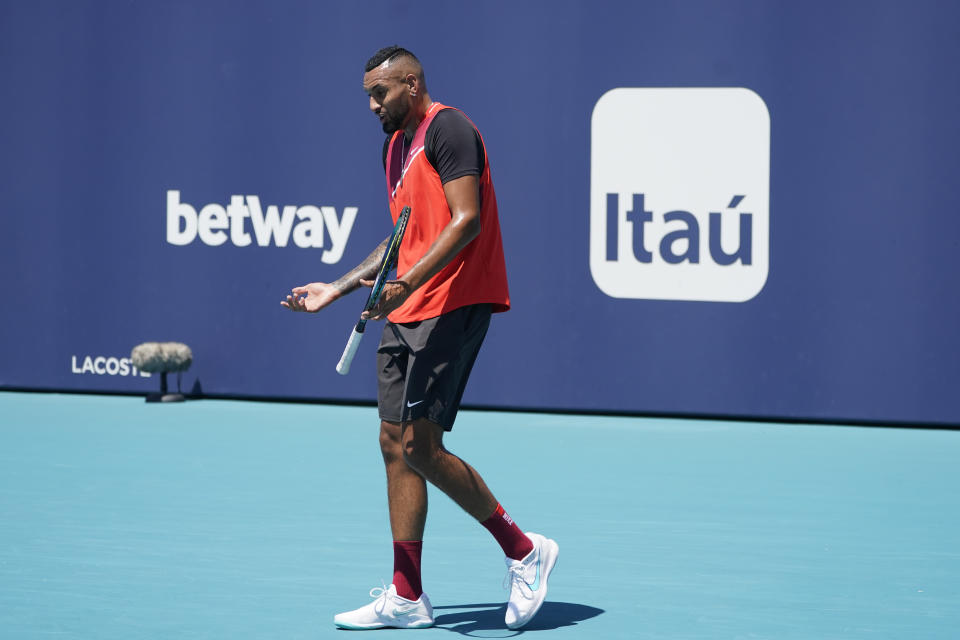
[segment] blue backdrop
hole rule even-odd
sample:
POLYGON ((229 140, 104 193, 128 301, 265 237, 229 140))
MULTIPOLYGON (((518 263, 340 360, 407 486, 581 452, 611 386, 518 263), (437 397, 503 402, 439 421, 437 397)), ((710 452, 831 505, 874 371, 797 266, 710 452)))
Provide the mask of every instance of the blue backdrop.
POLYGON ((349 377, 333 371, 363 301, 358 294, 317 315, 291 314, 278 304, 290 287, 316 280, 332 281, 361 260, 389 231, 380 155, 383 136, 361 88, 363 62, 381 45, 400 43, 421 57, 433 99, 464 108, 485 136, 497 189, 514 310, 495 319, 464 402, 483 406, 960 424, 960 304, 958 296, 960 218, 956 214, 960 97, 954 66, 960 55, 960 4, 924 1, 770 3, 764 0, 615 3, 592 2, 366 3, 200 1, 155 3, 51 1, 0 4, 2 219, 0 242, 0 387, 150 392, 159 385, 121 363, 135 344, 152 339, 186 341, 196 356, 184 385, 210 394, 367 401, 374 398, 373 339, 367 338, 349 377), (769 113, 769 272, 761 292, 743 303, 610 298, 596 285, 590 271, 591 117, 599 99, 615 88, 744 87, 761 97, 769 113))

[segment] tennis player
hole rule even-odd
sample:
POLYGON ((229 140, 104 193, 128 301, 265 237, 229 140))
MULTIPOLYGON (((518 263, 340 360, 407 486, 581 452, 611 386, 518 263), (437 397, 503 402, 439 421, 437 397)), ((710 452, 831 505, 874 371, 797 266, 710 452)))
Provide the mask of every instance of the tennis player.
MULTIPOLYGON (((405 205, 413 209, 398 259, 397 280, 387 282, 378 303, 363 316, 386 321, 377 354, 380 445, 387 472, 388 501, 394 553, 393 584, 370 591, 374 601, 358 609, 334 616, 335 625, 345 629, 422 628, 434 625, 432 606, 422 587, 420 565, 427 506, 427 481, 435 485, 490 531, 505 553, 510 589, 505 621, 511 630, 525 626, 539 610, 547 593, 547 581, 559 555, 557 542, 535 533, 524 533, 507 514, 474 468, 444 448, 443 435, 452 429, 467 381, 493 314, 509 310, 510 305, 496 200, 486 150, 478 130, 462 112, 430 99, 421 63, 410 51, 394 46, 379 50, 366 64, 363 85, 370 107, 387 135, 383 151, 388 199, 394 222, 405 205)), ((294 311, 316 312, 360 286, 371 286, 386 245, 385 240, 366 260, 334 283, 314 283, 294 288, 281 304, 294 311)))

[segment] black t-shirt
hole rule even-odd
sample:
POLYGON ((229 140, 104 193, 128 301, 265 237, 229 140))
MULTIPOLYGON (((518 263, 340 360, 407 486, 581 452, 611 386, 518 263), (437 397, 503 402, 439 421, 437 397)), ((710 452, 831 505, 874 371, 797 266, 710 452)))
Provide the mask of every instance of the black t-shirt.
MULTIPOLYGON (((443 109, 434 117, 425 135, 424 150, 427 159, 439 174, 442 184, 467 175, 481 175, 485 162, 483 146, 479 133, 463 113, 455 109, 443 109)), ((383 163, 385 168, 388 148, 391 136, 387 136, 383 148, 383 163)))

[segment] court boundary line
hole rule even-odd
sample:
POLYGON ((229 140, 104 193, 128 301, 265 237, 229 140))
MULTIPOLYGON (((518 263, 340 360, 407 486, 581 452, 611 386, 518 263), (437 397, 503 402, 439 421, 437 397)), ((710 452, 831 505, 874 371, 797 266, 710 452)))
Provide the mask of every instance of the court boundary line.
MULTIPOLYGON (((666 419, 800 425, 866 428, 895 428, 946 431, 960 431, 960 423, 895 420, 885 420, 875 421, 844 418, 796 417, 765 415, 745 415, 686 412, 649 412, 614 410, 556 409, 533 408, 504 405, 487 405, 464 403, 461 408, 466 411, 482 411, 558 415, 666 419)), ((338 406, 376 407, 376 400, 353 400, 288 396, 256 396, 240 394, 183 393, 187 400, 221 400, 286 404, 304 404, 338 406)), ((147 393, 126 391, 86 390, 10 386, 0 384, 0 392, 101 396, 146 397, 147 393)))

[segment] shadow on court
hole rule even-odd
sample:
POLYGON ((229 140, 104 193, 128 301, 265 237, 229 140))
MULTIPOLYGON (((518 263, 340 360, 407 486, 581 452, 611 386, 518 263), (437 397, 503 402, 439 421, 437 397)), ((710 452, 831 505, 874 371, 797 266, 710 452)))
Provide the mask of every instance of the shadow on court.
POLYGON ((592 618, 605 612, 601 609, 579 604, 560 602, 545 602, 533 621, 521 630, 512 633, 504 625, 505 603, 493 603, 434 606, 434 611, 447 610, 459 610, 451 613, 435 614, 435 626, 466 635, 473 635, 477 632, 486 631, 504 632, 504 634, 514 635, 529 631, 550 630, 575 625, 579 622, 592 618))

